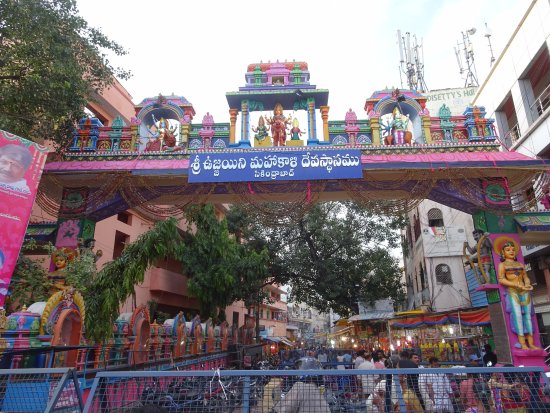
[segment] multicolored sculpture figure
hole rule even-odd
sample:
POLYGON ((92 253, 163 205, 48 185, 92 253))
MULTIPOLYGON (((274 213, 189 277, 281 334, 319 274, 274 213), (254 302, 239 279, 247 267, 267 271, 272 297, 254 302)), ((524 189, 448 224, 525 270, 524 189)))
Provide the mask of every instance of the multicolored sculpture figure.
POLYGON ((406 130, 409 123, 409 119, 408 115, 404 117, 401 113, 398 107, 395 107, 393 111, 393 118, 390 124, 391 130, 391 134, 395 145, 401 145, 407 143, 411 144, 412 138, 412 134, 406 130))
POLYGON ((495 250, 500 256, 501 262, 498 267, 498 282, 502 285, 506 287, 506 308, 510 315, 510 322, 512 331, 518 335, 518 343, 515 345, 523 349, 540 349, 534 344, 533 335, 531 293, 533 287, 525 270, 524 264, 517 261, 519 247, 513 239, 506 237, 499 237, 495 242, 495 250))
POLYGON ((274 109, 274 117, 266 117, 267 123, 271 126, 271 130, 273 141, 273 146, 285 146, 286 139, 287 133, 287 126, 292 122, 292 118, 290 115, 287 119, 283 114, 283 108, 281 104, 277 103, 274 109))
POLYGON ((152 117, 154 124, 151 128, 155 130, 151 132, 152 136, 148 142, 147 142, 145 151, 161 151, 164 147, 171 148, 176 147, 176 141, 175 134, 177 127, 171 127, 166 119, 161 117, 158 122, 153 113, 152 117))
POLYGON ((252 131, 255 133, 254 137, 258 144, 264 141, 265 141, 265 139, 269 137, 269 133, 268 135, 269 130, 265 123, 263 116, 260 116, 257 128, 252 127, 252 131))
POLYGON ((290 131, 291 136, 291 140, 300 140, 300 136, 304 133, 300 130, 299 126, 299 122, 297 118, 293 118, 295 119, 292 122, 292 127, 290 131))
POLYGON ((464 241, 464 256, 468 261, 479 283, 482 284, 489 283, 490 281, 492 257, 492 250, 493 246, 491 241, 488 236, 489 234, 476 229, 472 232, 476 244, 474 247, 470 247, 468 243, 464 241))
POLYGON ((69 247, 63 247, 58 249, 52 253, 52 261, 55 267, 55 270, 49 273, 48 278, 53 284, 55 288, 55 291, 62 290, 65 288, 65 281, 67 266, 69 262, 75 259, 78 255, 78 251, 75 250, 69 247))

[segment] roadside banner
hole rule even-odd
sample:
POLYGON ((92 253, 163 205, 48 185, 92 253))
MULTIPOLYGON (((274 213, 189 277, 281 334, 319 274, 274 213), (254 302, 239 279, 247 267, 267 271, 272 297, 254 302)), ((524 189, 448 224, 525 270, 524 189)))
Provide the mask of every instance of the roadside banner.
POLYGON ((48 151, 48 149, 31 141, 17 136, 5 131, 0 130, 0 307, 4 306, 9 286, 23 241, 48 151))

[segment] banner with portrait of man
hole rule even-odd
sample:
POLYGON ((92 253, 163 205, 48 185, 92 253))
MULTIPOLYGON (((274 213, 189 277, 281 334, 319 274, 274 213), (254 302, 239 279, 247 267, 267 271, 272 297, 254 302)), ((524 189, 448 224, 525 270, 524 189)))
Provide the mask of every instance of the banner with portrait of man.
POLYGON ((24 238, 39 183, 47 155, 48 149, 35 143, 4 131, 0 130, 0 307, 4 305, 10 282, 24 238))

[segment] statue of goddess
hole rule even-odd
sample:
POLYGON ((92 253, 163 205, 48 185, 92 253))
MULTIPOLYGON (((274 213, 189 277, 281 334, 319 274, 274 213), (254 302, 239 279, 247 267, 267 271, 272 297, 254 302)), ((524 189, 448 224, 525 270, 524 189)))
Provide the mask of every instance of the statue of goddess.
POLYGON ((151 131, 152 137, 149 141, 146 146, 146 151, 160 151, 165 147, 172 148, 176 145, 176 141, 175 134, 177 127, 170 127, 169 122, 164 118, 162 116, 158 122, 153 113, 152 117, 154 124, 151 128, 155 127, 155 131, 151 131))
POLYGON ((498 279, 499 283, 507 288, 506 302, 507 310, 510 314, 510 319, 512 330, 518 337, 519 346, 523 349, 538 349, 533 340, 533 334, 531 296, 532 286, 523 264, 517 261, 517 256, 519 247, 513 239, 510 238, 504 242, 500 248, 496 247, 500 255, 501 262, 498 268, 498 279))
POLYGON ((300 140, 300 136, 304 133, 300 130, 299 126, 299 122, 297 118, 294 118, 292 122, 292 126, 293 126, 290 131, 291 136, 291 140, 300 140))
POLYGON ((271 125, 271 130, 273 141, 273 146, 285 146, 286 139, 287 127, 292 121, 292 117, 290 115, 287 119, 283 114, 283 108, 281 104, 277 103, 274 108, 274 117, 266 117, 266 120, 269 125, 271 125))
POLYGON ((409 121, 409 116, 403 117, 400 111, 396 106, 393 111, 393 118, 390 124, 392 132, 394 139, 394 144, 401 145, 405 143, 405 138, 409 121))
POLYGON ((264 120, 263 116, 260 116, 257 128, 252 127, 252 131, 255 133, 254 138, 259 142, 261 142, 268 138, 268 129, 265 124, 265 120, 264 120))

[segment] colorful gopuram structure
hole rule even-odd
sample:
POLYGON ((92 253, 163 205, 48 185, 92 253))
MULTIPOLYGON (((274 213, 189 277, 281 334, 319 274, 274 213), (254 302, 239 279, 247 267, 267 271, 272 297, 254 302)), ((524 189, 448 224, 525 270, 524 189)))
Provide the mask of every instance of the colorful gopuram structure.
MULTIPOLYGON (((268 201, 289 201, 298 209, 316 201, 351 199, 371 207, 375 212, 398 213, 411 209, 423 199, 431 199, 473 215, 476 228, 488 236, 494 247, 479 287, 489 295, 491 319, 499 324, 494 334, 501 359, 519 365, 537 365, 544 361, 536 321, 529 311, 529 286, 520 264, 522 260, 519 250, 522 240, 514 221, 514 213, 527 207, 515 196, 528 188, 541 197, 548 185, 547 164, 517 152, 502 152, 493 119, 487 119, 483 106, 465 107, 462 114, 452 114, 444 104, 436 114, 426 110, 426 97, 414 90, 383 89, 365 99, 363 114, 351 110, 336 115, 343 120, 329 120, 328 90, 310 84, 310 73, 306 62, 250 63, 245 74, 246 84, 237 91, 225 93, 229 107, 229 121, 217 123, 209 112, 197 123, 193 105, 183 96, 162 96, 145 99, 136 106, 136 115, 128 125, 120 118, 105 126, 96 118, 84 118, 75 131, 69 151, 46 163, 37 198, 38 204, 59 215, 56 246, 77 249, 79 239, 93 239, 95 222, 127 209, 140 208, 162 217, 190 203, 249 203, 257 206, 268 201)), ((160 326, 142 308, 117 320, 110 359, 130 359, 135 365, 155 356, 194 354, 226 349, 230 336, 251 340, 250 326, 231 334, 226 324, 215 327, 209 322, 184 319, 182 314, 160 326)), ((28 315, 29 309, 12 315, 5 336, 9 346, 33 345, 50 340, 68 340, 71 344, 86 343, 81 334, 66 333, 64 329, 81 329, 84 312, 73 295, 72 300, 53 296, 53 309, 28 315)))

